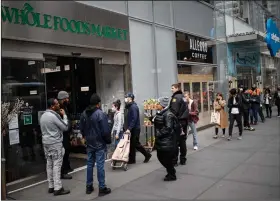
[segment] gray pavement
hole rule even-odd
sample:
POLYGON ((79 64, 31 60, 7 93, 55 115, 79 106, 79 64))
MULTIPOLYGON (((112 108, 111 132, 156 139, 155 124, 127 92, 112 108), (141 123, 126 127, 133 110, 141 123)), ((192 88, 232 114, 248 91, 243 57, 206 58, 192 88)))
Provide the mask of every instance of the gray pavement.
MULTIPOLYGON (((263 200, 280 199, 280 164, 279 160, 280 156, 280 143, 279 139, 280 131, 280 118, 274 117, 272 119, 268 119, 265 124, 260 123, 253 132, 245 131, 242 141, 238 141, 235 134, 233 140, 229 142, 224 139, 213 139, 214 128, 210 128, 199 132, 198 136, 199 144, 199 151, 192 150, 192 135, 188 139, 188 161, 186 166, 179 166, 177 169, 177 181, 173 182, 164 182, 165 171, 156 159, 156 154, 155 152, 149 164, 142 164, 143 157, 138 153, 137 164, 129 166, 129 170, 126 172, 122 170, 112 170, 108 163, 106 166, 106 183, 112 190, 111 194, 101 198, 97 197, 97 189, 92 195, 85 195, 85 170, 74 173, 72 180, 63 180, 64 187, 71 190, 71 194, 68 195, 55 197, 47 193, 47 183, 46 183, 11 194, 12 198, 24 200, 42 199, 55 200, 89 200, 93 199, 100 200, 166 200, 171 198, 175 199, 194 200, 237 200, 254 199, 263 200)), ((97 188, 96 181, 94 186, 97 188)), ((236 133, 237 128, 234 128, 236 133)))

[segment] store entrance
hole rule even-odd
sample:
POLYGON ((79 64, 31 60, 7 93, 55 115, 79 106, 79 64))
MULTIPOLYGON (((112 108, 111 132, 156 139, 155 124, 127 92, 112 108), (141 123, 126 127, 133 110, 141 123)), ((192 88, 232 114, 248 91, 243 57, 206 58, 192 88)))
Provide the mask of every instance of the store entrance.
POLYGON ((237 71, 237 86, 242 85, 248 88, 251 88, 253 84, 256 84, 256 71, 254 67, 248 67, 238 66, 236 67, 237 71))
POLYGON ((79 125, 80 115, 89 104, 90 96, 94 93, 96 93, 96 87, 95 64, 95 59, 83 58, 72 57, 52 56, 46 56, 45 63, 46 85, 47 94, 47 98, 57 98, 58 92, 63 90, 68 92, 70 97, 70 104, 68 107, 69 115, 71 119, 72 123, 71 142, 71 154, 71 164, 72 168, 76 168, 84 165, 85 163, 84 159, 86 151, 85 147, 84 140, 81 135, 79 129, 79 125))

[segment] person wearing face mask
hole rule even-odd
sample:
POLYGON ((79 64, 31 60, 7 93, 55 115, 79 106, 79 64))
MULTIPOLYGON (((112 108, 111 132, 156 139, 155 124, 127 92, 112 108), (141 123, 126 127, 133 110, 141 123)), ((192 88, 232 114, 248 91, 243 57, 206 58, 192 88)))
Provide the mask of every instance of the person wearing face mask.
POLYGON ((70 142, 70 135, 72 126, 71 125, 71 121, 69 112, 68 108, 69 104, 69 94, 65 91, 60 91, 58 94, 57 98, 59 102, 60 106, 60 108, 64 109, 66 116, 67 114, 68 120, 68 130, 64 132, 63 133, 63 146, 65 150, 65 153, 63 157, 63 161, 61 171, 61 178, 64 179, 72 179, 72 176, 67 173, 74 171, 73 170, 70 165, 70 161, 69 158, 71 145, 70 142))
POLYGON ((280 86, 278 86, 277 90, 274 95, 275 106, 276 104, 278 111, 278 117, 280 117, 280 86))
POLYGON ((114 122, 112 130, 112 134, 115 139, 115 148, 118 145, 119 141, 122 137, 123 135, 123 131, 124 121, 123 116, 120 110, 121 105, 121 101, 120 100, 116 100, 118 101, 113 102, 112 108, 112 112, 114 112, 114 122))
POLYGON ((127 110, 126 121, 126 133, 131 133, 129 160, 128 164, 135 164, 136 162, 136 149, 141 153, 143 154, 145 158, 144 163, 148 163, 152 155, 146 151, 144 147, 141 144, 139 140, 140 136, 140 130, 141 132, 140 125, 140 118, 139 109, 137 105, 134 101, 135 96, 131 93, 128 93, 125 98, 125 109, 127 110))
POLYGON ((242 105, 242 101, 240 97, 239 95, 238 97, 237 90, 235 89, 231 89, 230 91, 230 95, 231 95, 228 101, 228 105, 230 118, 229 133, 228 141, 230 141, 232 138, 232 133, 233 129, 234 121, 237 121, 237 123, 239 130, 239 135, 238 140, 241 140, 242 138, 242 120, 241 113, 242 105))

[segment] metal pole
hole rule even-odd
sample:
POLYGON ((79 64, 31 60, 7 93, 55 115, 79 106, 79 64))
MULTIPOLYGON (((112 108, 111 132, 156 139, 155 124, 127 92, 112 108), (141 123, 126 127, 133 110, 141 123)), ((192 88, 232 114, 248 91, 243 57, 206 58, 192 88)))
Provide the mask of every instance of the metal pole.
POLYGON ((2 134, 1 132, 1 200, 6 200, 6 193, 7 195, 6 186, 6 167, 5 169, 6 161, 4 151, 3 132, 2 134))

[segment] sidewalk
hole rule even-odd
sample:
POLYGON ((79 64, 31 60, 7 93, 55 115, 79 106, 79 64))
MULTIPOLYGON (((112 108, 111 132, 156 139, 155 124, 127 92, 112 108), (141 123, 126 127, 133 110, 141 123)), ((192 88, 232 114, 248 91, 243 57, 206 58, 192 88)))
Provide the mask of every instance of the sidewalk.
POLYGON ((189 136, 188 143, 188 161, 186 166, 178 166, 177 173, 178 180, 174 182, 163 182, 162 180, 166 173, 156 158, 155 152, 149 164, 142 164, 143 156, 138 155, 138 160, 136 165, 130 165, 128 171, 118 170, 113 171, 107 163, 106 168, 106 176, 107 184, 112 190, 111 194, 101 198, 97 197, 97 189, 92 195, 85 195, 85 170, 74 173, 72 180, 63 180, 64 187, 71 190, 71 194, 63 196, 54 197, 53 195, 47 194, 47 183, 46 183, 8 195, 15 199, 28 200, 44 199, 53 200, 89 200, 93 199, 100 200, 146 200, 150 199, 161 200, 172 199, 199 200, 219 200, 236 199, 234 200, 255 199, 261 200, 268 199, 275 199, 280 197, 279 191, 280 187, 279 176, 280 176, 279 165, 279 156, 280 158, 279 144, 280 118, 274 117, 264 124, 260 123, 254 132, 245 131, 243 141, 236 141, 237 134, 234 135, 234 139, 230 142, 223 139, 213 140, 214 127, 199 132, 198 136, 199 144, 199 151, 192 151, 192 136, 189 136))

